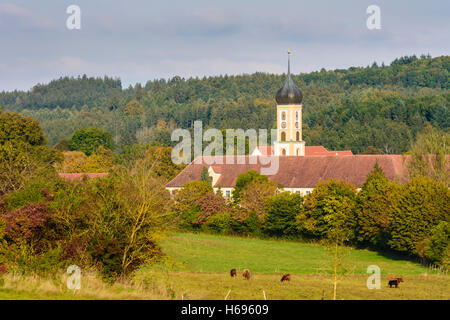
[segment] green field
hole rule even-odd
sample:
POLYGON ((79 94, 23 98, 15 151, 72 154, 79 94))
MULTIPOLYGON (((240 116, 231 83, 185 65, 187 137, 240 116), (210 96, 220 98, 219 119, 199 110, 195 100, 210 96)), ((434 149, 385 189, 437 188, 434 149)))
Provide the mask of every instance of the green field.
MULTIPOLYGON (((164 264, 143 267, 137 271, 132 279, 109 285, 100 280, 93 274, 82 274, 82 289, 78 292, 72 292, 65 287, 66 275, 61 275, 53 279, 44 279, 33 277, 23 278, 7 275, 0 283, 0 299, 103 299, 220 299, 264 299, 264 295, 269 299, 332 299, 333 283, 332 267, 330 256, 322 246, 296 242, 222 236, 202 234, 176 233, 169 236, 160 243, 167 255, 164 264), (229 276, 229 271, 232 267, 241 271, 245 268, 250 269, 252 275, 250 280, 246 280, 240 275, 234 279, 229 276), (289 273, 293 276, 290 282, 280 283, 282 273, 289 273)), ((446 300, 450 298, 450 282, 448 276, 437 274, 430 269, 412 262, 366 250, 348 250, 344 262, 345 272, 341 272, 338 279, 337 299, 441 299, 446 300), (381 290, 369 290, 366 284, 368 276, 365 269, 370 265, 378 265, 381 269, 381 290), (402 275, 404 279, 399 288, 387 288, 388 274, 402 275)))
MULTIPOLYGON (((227 272, 234 267, 238 270, 248 269, 255 273, 263 273, 267 274, 280 273, 307 274, 326 274, 332 272, 331 255, 325 250, 323 246, 289 241, 271 240, 202 234, 178 233, 168 237, 160 243, 168 257, 168 261, 173 265, 169 269, 176 271, 216 273, 227 272)), ((394 256, 387 256, 370 250, 357 250, 349 248, 342 262, 347 274, 366 274, 368 265, 376 265, 380 267, 382 274, 410 275, 431 274, 431 270, 417 263, 406 261, 394 256)), ((159 265, 151 268, 158 270, 168 267, 159 265)))

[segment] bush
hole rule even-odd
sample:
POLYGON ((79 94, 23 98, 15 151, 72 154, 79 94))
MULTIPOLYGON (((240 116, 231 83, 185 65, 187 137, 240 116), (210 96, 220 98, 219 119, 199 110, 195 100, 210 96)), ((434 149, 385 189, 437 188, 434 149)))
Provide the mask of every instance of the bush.
POLYGON ((231 227, 232 223, 232 216, 230 212, 224 212, 226 213, 222 213, 216 214, 212 216, 207 220, 203 226, 204 230, 211 231, 222 234, 227 234, 231 233, 232 229, 231 227))
POLYGON ((45 181, 41 177, 28 185, 22 190, 14 192, 7 196, 5 201, 10 209, 14 210, 24 206, 29 205, 33 203, 40 203, 46 201, 52 200, 52 194, 54 187, 54 181, 50 180, 45 181))
POLYGON ((214 195, 212 186, 207 183, 203 181, 192 181, 185 184, 182 189, 177 192, 174 198, 175 201, 173 210, 176 214, 179 221, 179 225, 183 228, 187 228, 190 229, 199 227, 199 216, 203 214, 199 206, 195 203, 204 196, 208 194, 214 195))
POLYGON ((310 195, 306 197, 301 212, 297 217, 297 226, 299 230, 303 235, 320 239, 329 237, 331 230, 334 234, 339 228, 339 233, 345 238, 349 240, 354 239, 354 232, 356 224, 356 219, 354 211, 356 203, 356 188, 353 184, 342 181, 329 180, 319 183, 310 195))
POLYGON ((399 199, 393 207, 393 214, 388 245, 393 249, 398 251, 416 255, 421 251, 419 247, 422 246, 424 241, 431 235, 433 228, 441 222, 450 220, 450 190, 443 184, 426 177, 414 178, 401 188, 399 199))
POLYGON ((44 241, 46 235, 44 226, 48 219, 52 215, 46 204, 31 204, 21 208, 9 214, 3 215, 4 225, 4 236, 11 242, 19 245, 24 244, 30 245, 33 250, 43 251, 46 245, 44 241))
POLYGON ((32 146, 23 142, 7 142, 4 144, 0 144, 0 197, 10 192, 23 189, 31 181, 41 177, 45 177, 45 179, 53 179, 57 177, 53 164, 62 161, 62 156, 57 150, 43 146, 32 146))
POLYGON ((286 236, 292 236, 298 233, 296 226, 296 217, 301 211, 303 199, 300 194, 287 192, 282 193, 272 197, 267 200, 266 207, 266 218, 264 222, 263 229, 265 233, 271 236, 281 237, 286 236))
POLYGON ((432 229, 430 237, 426 239, 424 244, 425 248, 423 255, 429 260, 435 264, 442 265, 445 258, 445 254, 448 254, 450 246, 450 222, 442 221, 436 226, 432 229))
POLYGON ((374 170, 368 175, 366 180, 357 196, 356 200, 357 204, 356 208, 357 220, 357 240, 362 243, 377 248, 387 248, 387 244, 389 240, 390 226, 393 213, 393 206, 398 201, 399 191, 401 186, 388 180, 385 176, 381 168, 376 164, 374 170))
POLYGON ((69 144, 70 149, 74 151, 80 151, 84 152, 88 157, 99 148, 98 147, 102 146, 107 149, 113 149, 113 143, 111 135, 107 132, 102 129, 92 127, 88 128, 78 129, 75 131, 70 139, 69 144))

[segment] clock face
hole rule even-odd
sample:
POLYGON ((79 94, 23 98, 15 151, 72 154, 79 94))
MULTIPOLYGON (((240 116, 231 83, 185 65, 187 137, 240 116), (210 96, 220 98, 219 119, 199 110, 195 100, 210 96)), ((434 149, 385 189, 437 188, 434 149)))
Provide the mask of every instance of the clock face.
POLYGON ((295 126, 298 130, 299 126, 299 122, 296 122, 295 125, 295 126))
POLYGON ((281 124, 281 128, 285 129, 287 125, 286 122, 282 122, 281 124))

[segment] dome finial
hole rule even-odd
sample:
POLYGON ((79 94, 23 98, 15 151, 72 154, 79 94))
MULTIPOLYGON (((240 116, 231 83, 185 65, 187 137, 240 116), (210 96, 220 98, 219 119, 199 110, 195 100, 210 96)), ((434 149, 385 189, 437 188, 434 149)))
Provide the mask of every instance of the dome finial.
POLYGON ((275 98, 277 102, 277 104, 282 105, 296 104, 297 105, 301 104, 303 97, 302 93, 295 85, 291 77, 290 70, 290 59, 291 51, 289 47, 288 52, 288 71, 286 79, 284 84, 282 88, 278 90, 275 98))
POLYGON ((288 52, 288 77, 290 74, 290 56, 291 52, 289 47, 288 52))

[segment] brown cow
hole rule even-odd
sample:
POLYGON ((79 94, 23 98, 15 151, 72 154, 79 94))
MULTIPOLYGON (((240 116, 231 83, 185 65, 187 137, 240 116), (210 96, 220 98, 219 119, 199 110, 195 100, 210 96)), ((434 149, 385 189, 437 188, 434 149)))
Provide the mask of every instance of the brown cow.
POLYGON ((231 269, 230 274, 231 277, 236 277, 237 276, 237 272, 236 269, 231 269))
POLYGON ((249 270, 247 269, 246 268, 243 272, 243 274, 242 274, 245 279, 250 280, 251 275, 250 274, 249 270))
POLYGON ((388 282, 389 288, 392 288, 394 285, 396 289, 397 287, 398 289, 399 283, 404 282, 404 281, 402 277, 395 277, 389 276, 388 282))
POLYGON ((286 281, 290 281, 291 279, 291 275, 289 274, 284 274, 281 279, 281 282, 286 281))

